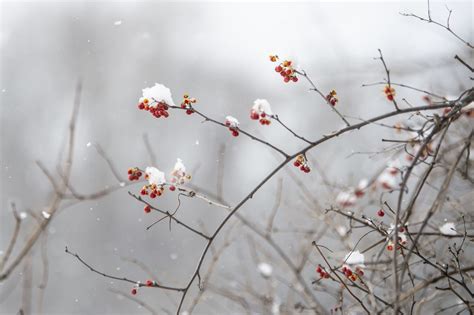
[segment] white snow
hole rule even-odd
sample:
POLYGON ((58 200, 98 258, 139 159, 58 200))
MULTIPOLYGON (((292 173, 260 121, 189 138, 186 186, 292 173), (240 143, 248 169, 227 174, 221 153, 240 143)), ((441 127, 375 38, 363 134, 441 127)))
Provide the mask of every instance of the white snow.
POLYGON ((156 84, 152 87, 146 88, 142 90, 143 94, 143 96, 140 100, 141 103, 143 99, 147 99, 150 101, 163 102, 169 105, 175 106, 170 89, 165 86, 161 84, 155 83, 156 84))
POLYGON ((338 234, 342 237, 346 236, 347 232, 347 231, 346 227, 342 226, 337 226, 336 231, 337 229, 338 234))
POLYGON ((154 167, 147 167, 145 170, 145 174, 147 174, 149 183, 151 185, 155 184, 156 185, 162 185, 167 182, 166 181, 165 174, 156 168, 154 167))
POLYGON ((269 103, 266 99, 256 99, 252 108, 252 110, 256 111, 259 114, 265 113, 267 115, 272 116, 273 114, 271 107, 269 103))
POLYGON ((357 186, 357 189, 362 190, 366 189, 369 183, 370 182, 366 179, 361 179, 363 180, 360 180, 357 186))
POLYGON ((391 189, 395 188, 397 183, 396 178, 396 177, 391 174, 387 171, 384 171, 378 178, 378 182, 382 185, 387 189, 391 189))
POLYGON ((42 211, 42 215, 45 219, 49 219, 51 216, 52 215, 48 212, 44 211, 42 211))
POLYGON ((342 191, 337 195, 336 199, 336 203, 343 207, 346 207, 354 205, 356 203, 357 197, 350 191, 342 191))
POLYGON ((273 270, 272 266, 269 264, 264 262, 262 262, 257 265, 259 273, 265 278, 267 278, 271 277, 273 270))
POLYGON ((356 265, 361 267, 365 267, 364 263, 365 259, 364 255, 359 252, 361 251, 355 251, 348 253, 344 258, 345 264, 352 265, 356 265))
POLYGON ((226 116, 225 120, 225 124, 232 128, 237 128, 239 126, 239 122, 235 117, 231 116, 226 116))
POLYGON ((183 161, 179 158, 177 158, 177 160, 174 166, 174 168, 171 174, 171 175, 176 177, 179 179, 184 176, 185 176, 186 170, 186 168, 182 162, 183 161))
POLYGON ((455 224, 452 222, 448 222, 444 224, 439 228, 439 229, 442 234, 449 235, 457 235, 457 230, 456 232, 455 224))
POLYGON ((120 20, 116 21, 114 23, 115 26, 118 26, 122 24, 122 21, 120 20))

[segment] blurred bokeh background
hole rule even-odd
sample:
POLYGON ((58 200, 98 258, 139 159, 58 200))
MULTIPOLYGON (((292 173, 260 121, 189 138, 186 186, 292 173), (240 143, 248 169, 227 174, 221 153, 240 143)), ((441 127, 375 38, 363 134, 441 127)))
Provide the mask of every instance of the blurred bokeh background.
MULTIPOLYGON (((392 109, 378 86, 361 88, 361 84, 381 81, 385 75, 377 56, 379 47, 392 71, 392 79, 443 95, 456 95, 471 84, 462 65, 452 58, 457 54, 472 62, 470 53, 464 45, 439 27, 400 15, 402 11, 426 16, 426 2, 225 3, 91 2, 2 2, 0 38, 1 71, 0 94, 1 143, 0 168, 1 197, 0 212, 0 250, 4 253, 14 226, 10 203, 15 202, 19 211, 39 213, 47 206, 53 193, 50 183, 34 161, 41 161, 53 174, 64 155, 75 86, 81 77, 83 85, 71 182, 78 192, 90 193, 118 183, 92 144, 99 144, 124 176, 128 167, 151 165, 143 139, 146 134, 156 155, 158 168, 169 172, 179 156, 193 175, 192 184, 214 193, 218 191, 218 163, 224 161, 223 198, 233 206, 274 168, 281 158, 264 146, 244 137, 233 138, 228 131, 192 115, 172 111, 169 119, 158 119, 138 110, 136 105, 142 89, 159 82, 171 89, 176 104, 185 92, 198 99, 197 108, 215 119, 223 120, 226 115, 238 117, 243 128, 292 153, 304 145, 278 125, 263 127, 247 118, 254 99, 266 98, 284 122, 311 140, 342 126, 341 122, 302 79, 296 84, 284 84, 267 57, 271 53, 290 58, 308 72, 322 91, 337 90, 340 100, 338 107, 342 113, 356 117, 369 117, 392 109)), ((141 184, 134 184, 94 201, 86 201, 61 209, 47 228, 47 242, 41 239, 31 253, 31 290, 25 295, 23 266, 19 266, 7 280, 0 283, 0 314, 17 313, 22 305, 35 314, 38 310, 40 283, 45 279, 40 248, 46 253, 49 267, 42 309, 44 313, 120 314, 147 313, 143 308, 109 289, 129 292, 131 286, 94 275, 63 251, 66 245, 100 270, 134 279, 147 279, 144 271, 122 258, 134 258, 146 263, 164 284, 183 285, 193 271, 204 242, 176 225, 169 231, 167 223, 145 230, 157 217, 143 213, 142 206, 127 194, 128 190, 137 192, 141 184)), ((318 169, 337 187, 356 184, 359 179, 376 170, 383 160, 353 153, 381 150, 383 144, 373 136, 375 129, 381 136, 385 130, 369 127, 325 144, 310 153, 315 170, 309 175, 297 174, 323 206, 331 203, 335 197, 322 184, 318 169)), ((283 201, 274 225, 284 228, 319 228, 321 220, 308 220, 305 203, 293 181, 283 170, 260 191, 240 212, 256 223, 264 222, 271 210, 279 177, 283 179, 283 201)), ((219 285, 230 288, 256 270, 246 247, 247 239, 243 232, 219 261, 216 272, 219 285)), ((472 42, 472 1, 435 1, 431 7, 433 17, 445 21, 448 14, 446 4, 452 11, 451 26, 458 34, 472 42)), ((227 213, 197 200, 184 199, 179 216, 197 227, 201 221, 210 232, 227 213)), ((242 310, 230 301, 208 294, 196 309, 197 313, 237 313, 242 310)), ((158 310, 162 307, 173 310, 178 297, 171 292, 172 300, 159 290, 140 290, 139 297, 158 310)), ((289 251, 308 241, 297 234, 288 233, 279 240, 289 251)), ((22 244, 36 221, 29 214, 23 221, 18 244, 22 244)), ((165 209, 173 209, 177 204, 176 195, 168 194, 155 202, 165 209)), ((415 104, 421 104, 421 95, 405 90, 398 93, 415 104)), ((309 263, 303 275, 308 279, 314 276, 313 266, 309 263)))

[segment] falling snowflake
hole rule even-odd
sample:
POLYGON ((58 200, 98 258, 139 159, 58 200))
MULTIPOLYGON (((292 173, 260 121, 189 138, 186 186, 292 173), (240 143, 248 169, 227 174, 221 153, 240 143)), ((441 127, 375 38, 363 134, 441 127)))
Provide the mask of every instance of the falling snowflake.
POLYGON ((262 262, 257 265, 259 273, 265 278, 267 278, 271 277, 273 270, 272 266, 269 264, 264 262, 262 262))

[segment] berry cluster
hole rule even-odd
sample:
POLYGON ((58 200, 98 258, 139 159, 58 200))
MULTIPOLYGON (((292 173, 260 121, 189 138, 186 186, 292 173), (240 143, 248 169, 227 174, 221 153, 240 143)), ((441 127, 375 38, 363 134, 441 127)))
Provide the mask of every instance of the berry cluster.
POLYGON ((338 101, 337 94, 335 90, 331 90, 327 96, 326 94, 326 98, 327 102, 333 106, 335 106, 336 105, 338 101))
POLYGON ((316 267, 316 272, 319 273, 319 274, 321 278, 325 278, 326 279, 330 277, 329 273, 325 271, 324 267, 323 267, 320 265, 318 265, 317 269, 316 267))
POLYGON ((194 98, 189 98, 189 95, 185 94, 184 93, 183 100, 181 103, 181 107, 182 109, 186 109, 186 114, 191 115, 194 111, 192 107, 192 104, 196 103, 198 101, 194 98))
POLYGON ((303 154, 299 154, 301 155, 298 155, 294 163, 293 164, 294 166, 299 168, 302 171, 306 173, 309 173, 311 170, 308 164, 308 162, 306 158, 303 154))
MULTIPOLYGON (((146 196, 144 195, 149 195, 149 197, 153 199, 160 196, 164 193, 164 189, 163 185, 149 184, 143 186, 140 192, 141 195, 146 196)), ((146 209, 145 212, 147 212, 146 209)), ((147 176, 146 174, 145 177, 147 176)))
POLYGON ((250 114, 250 118, 253 120, 259 120, 260 124, 263 125, 270 125, 271 121, 270 118, 274 117, 271 107, 269 103, 266 99, 256 99, 251 109, 250 114))
POLYGON ((169 188, 171 191, 175 191, 177 185, 181 185, 185 183, 186 182, 191 180, 191 175, 187 173, 186 174, 186 169, 181 159, 178 158, 173 169, 173 170, 170 175, 171 175, 171 180, 172 186, 171 184, 169 188))
POLYGON ((364 275, 364 273, 362 269, 358 266, 355 267, 355 271, 351 271, 353 270, 349 267, 350 266, 344 265, 341 270, 347 278, 353 281, 355 281, 360 277, 364 275))
POLYGON ((259 114, 258 112, 252 109, 250 113, 250 118, 254 120, 259 120, 260 124, 263 125, 270 125, 271 123, 271 122, 267 117, 266 113, 264 112, 259 114))
MULTIPOLYGON (((286 60, 285 60, 275 67, 275 71, 279 73, 283 77, 283 81, 287 83, 291 81, 296 82, 298 81, 298 78, 292 65, 292 61, 286 60)), ((271 62, 277 62, 279 59, 277 55, 270 55, 269 57, 271 62)))
POLYGON ((232 136, 237 137, 239 134, 238 128, 239 124, 239 121, 235 118, 231 116, 226 116, 225 122, 224 123, 229 129, 232 135, 232 136))
POLYGON ((130 181, 139 180, 142 175, 142 171, 138 168, 134 167, 135 168, 129 168, 128 171, 128 178, 130 181))
POLYGON ((162 117, 167 118, 169 115, 168 111, 169 107, 165 102, 159 102, 153 101, 151 104, 148 98, 141 98, 138 107, 141 110, 145 110, 150 112, 154 117, 158 118, 162 117))
MULTIPOLYGON (((395 249, 399 250, 400 249, 402 245, 406 245, 407 241, 407 237, 405 234, 405 227, 401 226, 398 229, 399 232, 398 237, 398 241, 397 248, 395 249)), ((394 249, 394 245, 392 241, 390 240, 389 240, 386 248, 387 248, 388 251, 392 251, 394 249)), ((393 232, 393 224, 389 230, 388 229, 389 235, 393 232)))
POLYGON ((395 89, 388 85, 386 85, 384 89, 384 92, 386 96, 389 101, 393 101, 395 96, 395 89))
MULTIPOLYGON (((133 287, 131 291, 132 296, 133 295, 136 295, 138 293, 138 289, 142 286, 143 286, 139 280, 133 287)), ((151 280, 147 280, 145 286, 149 287, 153 287, 157 285, 157 283, 155 281, 151 280)))

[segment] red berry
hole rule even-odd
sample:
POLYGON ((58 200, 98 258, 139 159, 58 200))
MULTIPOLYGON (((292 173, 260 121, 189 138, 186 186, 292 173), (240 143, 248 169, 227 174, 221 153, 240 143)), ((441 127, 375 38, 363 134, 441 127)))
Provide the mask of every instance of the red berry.
POLYGON ((253 120, 257 120, 259 119, 259 115, 256 111, 252 110, 250 113, 250 118, 253 120))
POLYGON ((143 188, 140 192, 141 195, 146 195, 147 193, 148 192, 144 189, 143 188))
POLYGON ((235 137, 237 137, 239 134, 240 133, 236 130, 232 130, 232 135, 235 137))
POLYGON ((170 191, 175 191, 176 189, 177 188, 173 185, 172 184, 169 188, 170 191))
POLYGON ((389 101, 393 101, 394 100, 394 96, 390 94, 389 95, 388 93, 387 98, 389 101))
POLYGON ((143 103, 140 103, 138 106, 139 109, 142 110, 146 107, 145 106, 143 103))
POLYGON ((156 195, 155 192, 153 192, 150 194, 150 198, 154 199, 155 197, 156 199, 156 195))
POLYGON ((319 274, 320 273, 322 272, 322 269, 319 265, 316 270, 319 274))
POLYGON ((128 173, 130 176, 133 172, 132 169, 128 169, 128 173))
POLYGON ((284 82, 287 83, 290 81, 290 77, 286 76, 284 78, 284 82))
POLYGON ((281 72, 283 69, 280 65, 276 67, 275 68, 276 73, 277 72, 281 72))
POLYGON ((129 175, 128 178, 131 182, 132 181, 134 180, 134 176, 133 175, 129 175))
POLYGON ((297 160, 292 164, 296 167, 300 167, 301 165, 301 163, 297 160))
POLYGON ((393 249, 393 245, 387 245, 387 250, 392 251, 393 249))
POLYGON ((191 115, 193 112, 193 110, 191 109, 187 109, 186 112, 186 114, 191 115))
POLYGON ((293 82, 297 82, 298 80, 299 79, 295 76, 293 76, 292 79, 293 82))
POLYGON ((144 208, 144 212, 146 213, 150 213, 151 211, 151 207, 148 205, 147 204, 144 208))
POLYGON ((324 273, 324 276, 323 277, 327 279, 328 277, 329 279, 329 274, 328 273, 324 273))
POLYGON ((384 209, 379 209, 377 213, 378 216, 383 217, 385 214, 383 210, 384 209))
POLYGON ((134 295, 138 294, 137 293, 137 289, 135 288, 134 288, 131 290, 131 294, 134 295))
POLYGON ((154 281, 151 280, 147 280, 146 283, 147 286, 150 287, 154 285, 154 281))

